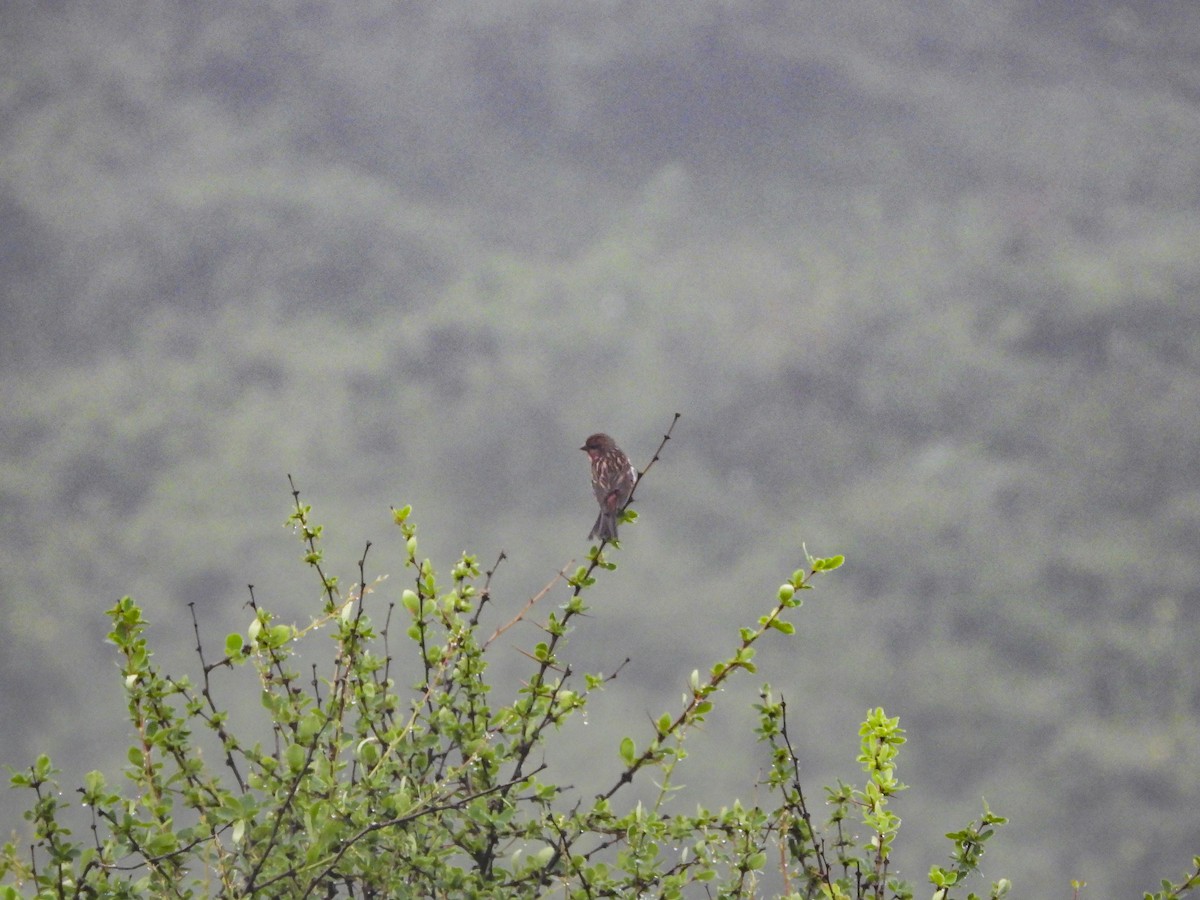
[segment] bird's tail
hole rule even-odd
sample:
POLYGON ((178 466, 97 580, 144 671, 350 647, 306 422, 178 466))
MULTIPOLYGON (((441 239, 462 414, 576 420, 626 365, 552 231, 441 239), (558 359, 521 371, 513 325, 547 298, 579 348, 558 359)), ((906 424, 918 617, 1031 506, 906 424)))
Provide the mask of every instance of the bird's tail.
POLYGON ((613 541, 617 541, 617 517, 615 512, 610 512, 602 510, 598 516, 596 521, 589 535, 589 539, 595 539, 613 541))

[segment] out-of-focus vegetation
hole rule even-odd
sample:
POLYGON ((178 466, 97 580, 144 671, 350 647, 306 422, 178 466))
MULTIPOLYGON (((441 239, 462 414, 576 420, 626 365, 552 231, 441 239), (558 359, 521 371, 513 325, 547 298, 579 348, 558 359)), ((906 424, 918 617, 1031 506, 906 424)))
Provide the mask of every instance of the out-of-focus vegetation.
MULTIPOLYGON (((310 616, 311 588, 290 572, 286 473, 318 491, 330 556, 356 560, 365 540, 386 541, 389 503, 415 505, 434 555, 511 553, 502 596, 514 609, 583 551, 593 506, 578 443, 594 429, 610 430, 643 466, 674 411, 685 415, 626 541, 623 586, 593 604, 612 656, 575 661, 585 671, 634 660, 608 691, 613 722, 641 719, 673 697, 800 544, 847 554, 834 602, 806 618, 787 694, 806 759, 820 781, 866 709, 881 704, 907 724, 913 781, 941 787, 924 800, 965 821, 984 797, 1012 821, 990 858, 1024 893, 1066 892, 1065 873, 1088 882, 1092 898, 1131 896, 1194 856, 1200 777, 1200 679, 1196 666, 1200 514, 1200 8, 1191 4, 1045 3, 268 4, 167 2, 149 9, 17 3, 0 28, 0 513, 6 526, 0 544, 0 760, 20 766, 47 750, 62 767, 125 746, 102 612, 127 593, 144 603, 168 670, 190 666, 189 601, 214 634, 247 626, 247 582, 279 612, 310 616)), ((708 760, 713 797, 725 797, 755 751, 714 723, 708 760)), ((607 733, 598 708, 580 746, 607 733)))
MULTIPOLYGON (((562 581, 569 597, 542 619, 544 590, 493 632, 484 617, 498 566, 484 572, 475 557, 464 553, 440 582, 433 560, 421 558, 410 506, 394 510, 413 586, 383 605, 367 576, 369 551, 358 560, 359 580, 345 593, 323 559, 321 527, 295 488, 292 523, 324 596, 320 613, 302 628, 282 623, 255 601, 251 626, 206 649, 194 617, 200 674, 195 680, 166 675, 154 664, 141 608, 127 596, 108 611, 133 733, 123 791, 114 791, 100 770, 85 775, 79 807, 63 799, 53 761, 44 753, 10 780, 27 798, 34 839, 0 844, 0 896, 195 897, 542 897, 548 892, 581 898, 637 895, 755 897, 769 884, 778 895, 911 900, 915 887, 894 875, 891 860, 901 821, 887 806, 907 786, 895 776, 904 730, 879 707, 860 725, 862 788, 839 780, 813 815, 788 727, 785 700, 766 683, 759 689, 754 736, 771 758, 770 771, 745 788, 770 795, 766 807, 733 801, 711 811, 680 797, 686 742, 711 715, 727 681, 754 672, 758 643, 795 632, 794 618, 817 577, 841 567, 843 557, 809 558, 782 583, 755 623, 740 628, 730 656, 690 675, 681 710, 660 715, 639 742, 625 733, 615 754, 593 753, 586 767, 609 778, 607 789, 588 798, 546 776, 566 722, 587 717, 587 705, 630 661, 607 673, 575 673, 565 659, 570 636, 587 616, 589 590, 617 569, 618 546, 602 542, 562 581), (536 624, 539 636, 516 694, 499 698, 487 675, 497 638, 518 624, 536 624), (258 725, 250 735, 230 727, 225 697, 246 685, 263 695, 258 725), (419 660, 420 676, 409 686, 392 677, 398 643, 419 660), (85 810, 91 821, 86 839, 76 839, 64 820, 85 810), (614 799, 636 785, 655 798, 647 805, 614 799)), ((930 866, 928 880, 948 900, 950 888, 977 872, 989 840, 1006 820, 985 808, 979 820, 950 835, 953 866, 930 866)), ((1198 872, 1161 895, 1174 900, 1200 879, 1198 872)), ((1000 900, 1011 884, 997 878, 987 897, 1000 900)), ((557 769, 569 778, 584 766, 570 757, 557 769)))

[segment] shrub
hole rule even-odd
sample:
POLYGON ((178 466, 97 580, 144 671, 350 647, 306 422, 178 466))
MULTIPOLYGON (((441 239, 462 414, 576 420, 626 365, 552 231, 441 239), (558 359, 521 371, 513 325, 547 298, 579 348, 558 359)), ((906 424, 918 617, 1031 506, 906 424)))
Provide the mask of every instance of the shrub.
MULTIPOLYGON (((909 898, 914 890, 890 874, 890 862, 900 823, 888 803, 904 786, 895 775, 904 730, 880 708, 869 712, 860 729, 864 785, 826 787, 827 820, 814 819, 789 734, 786 701, 767 684, 759 692, 757 736, 770 750, 771 765, 762 779, 770 804, 670 813, 671 776, 684 759, 687 734, 711 712, 719 688, 738 672, 755 673, 755 645, 769 633, 793 634, 792 616, 817 577, 840 567, 842 557, 810 558, 784 581, 765 613, 738 633, 730 656, 690 676, 681 710, 662 714, 642 737, 624 736, 613 749, 614 773, 606 789, 587 799, 542 778, 557 728, 582 711, 614 673, 576 676, 563 654, 596 578, 615 569, 616 543, 593 546, 577 571, 559 573, 570 594, 540 625, 544 637, 529 650, 529 674, 515 696, 498 702, 487 679, 489 647, 511 624, 529 619, 556 581, 530 600, 514 619, 482 638, 481 614, 490 601, 496 568, 482 573, 475 557, 463 554, 444 583, 419 551, 409 507, 393 511, 413 581, 374 621, 376 587, 366 585, 367 549, 358 563, 359 583, 346 592, 324 569, 318 526, 293 486, 295 526, 324 593, 323 610, 306 628, 282 624, 250 597, 255 616, 246 633, 227 636, 220 659, 208 660, 193 609, 199 664, 198 680, 169 677, 154 666, 140 606, 124 597, 109 612, 136 739, 128 751, 128 792, 115 791, 100 772, 89 772, 78 792, 91 835, 77 841, 63 819, 79 812, 61 798, 49 756, 12 775, 13 784, 32 793, 33 842, 28 852, 9 842, 0 854, 0 896, 91 897, 618 897, 751 896, 769 875, 788 897, 909 898), (225 669, 254 671, 269 723, 266 744, 239 738, 218 698, 225 669), (404 688, 393 675, 392 642, 402 609, 408 646, 420 662, 418 683, 404 688), (323 628, 333 631, 332 656, 306 678, 298 668, 300 650, 323 628), (656 803, 620 803, 623 787, 653 777, 660 788, 656 803), (216 739, 222 759, 214 769, 198 750, 199 743, 216 739)), ((936 900, 947 900, 978 863, 1001 818, 985 807, 980 819, 949 835, 952 865, 932 867, 929 877, 936 900)), ((1001 897, 1010 885, 1003 879, 991 885, 990 897, 1001 897)))

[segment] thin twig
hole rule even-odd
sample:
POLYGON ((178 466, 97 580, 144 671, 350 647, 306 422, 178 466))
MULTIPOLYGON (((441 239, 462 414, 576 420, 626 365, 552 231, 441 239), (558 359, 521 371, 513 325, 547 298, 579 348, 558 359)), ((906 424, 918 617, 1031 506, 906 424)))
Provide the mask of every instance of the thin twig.
POLYGON ((567 570, 574 564, 573 559, 557 573, 543 588, 530 598, 516 616, 507 623, 497 628, 489 638, 482 644, 482 649, 486 649, 493 641, 518 622, 522 620, 528 611, 540 600, 547 595, 559 579, 565 579, 567 570))
POLYGON ((645 476, 656 462, 660 461, 660 456, 671 436, 675 426, 681 417, 682 413, 676 412, 672 422, 663 437, 651 460, 639 474, 629 498, 622 510, 631 503, 637 487, 645 476))
POLYGON ((501 550, 495 564, 485 572, 485 581, 478 594, 479 600, 470 622, 473 629, 478 623, 484 607, 492 599, 490 594, 492 578, 502 562, 507 559, 506 551, 501 550))

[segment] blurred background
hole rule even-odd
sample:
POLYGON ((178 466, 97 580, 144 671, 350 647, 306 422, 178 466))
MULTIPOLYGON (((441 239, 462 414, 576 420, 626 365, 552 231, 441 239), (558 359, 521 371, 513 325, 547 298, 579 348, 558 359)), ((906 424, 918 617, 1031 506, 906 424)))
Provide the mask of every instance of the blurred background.
MULTIPOLYGON (((564 654, 578 672, 625 670, 564 733, 553 764, 582 791, 613 782, 623 733, 645 741, 649 717, 677 710, 689 674, 727 656, 807 550, 848 560, 806 597, 795 637, 767 636, 756 675, 732 679, 676 777, 682 805, 769 801, 754 784, 768 759, 751 732, 761 682, 784 694, 811 799, 836 778, 859 782, 856 727, 871 706, 899 715, 910 739, 900 762, 900 873, 918 886, 983 800, 1010 820, 983 860, 986 878, 1011 877, 1019 896, 1070 897, 1070 878, 1086 880, 1085 898, 1127 897, 1182 875, 1200 846, 1200 677, 1195 660, 1200 579, 1200 4, 1150 2, 973 0, 814 2, 184 2, 7 5, 0 19, 0 761, 21 768, 46 751, 63 770, 64 796, 94 767, 117 779, 130 733, 104 611, 126 593, 145 605, 158 665, 177 675, 198 673, 189 602, 211 659, 250 619, 247 587, 285 622, 308 623, 322 599, 289 528, 289 472, 325 530, 326 569, 351 585, 366 541, 379 615, 410 581, 388 506, 413 504, 422 550, 445 575, 464 549, 489 568, 504 549, 486 625, 505 622, 568 561, 583 559, 595 509, 580 443, 591 431, 608 430, 643 468, 677 410, 684 418, 638 495, 639 515, 564 654)), ((539 632, 519 625, 492 654, 493 676, 512 696, 539 632)), ((251 672, 217 673, 216 694, 251 722, 261 709, 251 672)), ((22 833, 27 796, 0 791, 0 831, 22 833)))

